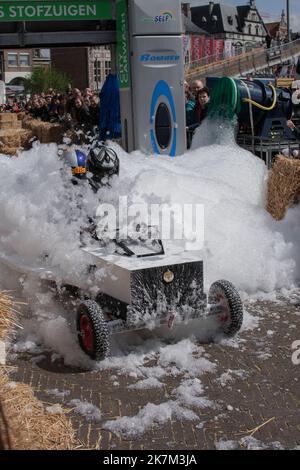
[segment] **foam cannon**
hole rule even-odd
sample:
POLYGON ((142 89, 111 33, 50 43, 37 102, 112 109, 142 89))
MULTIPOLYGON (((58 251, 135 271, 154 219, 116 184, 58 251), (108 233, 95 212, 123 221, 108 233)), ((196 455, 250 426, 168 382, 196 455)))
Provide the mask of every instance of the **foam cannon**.
POLYGON ((239 132, 268 140, 286 139, 294 139, 293 134, 286 124, 287 119, 291 118, 293 112, 292 95, 291 90, 280 88, 276 88, 274 84, 266 80, 244 80, 225 77, 219 79, 213 78, 207 79, 207 84, 212 90, 211 101, 209 111, 210 118, 219 117, 226 119, 232 119, 237 116, 239 124, 239 132))

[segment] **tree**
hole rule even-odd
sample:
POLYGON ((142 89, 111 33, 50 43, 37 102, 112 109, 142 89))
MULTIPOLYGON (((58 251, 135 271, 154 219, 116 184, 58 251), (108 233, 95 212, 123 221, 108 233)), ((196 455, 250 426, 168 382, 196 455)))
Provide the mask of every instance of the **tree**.
POLYGON ((61 93, 65 93, 70 82, 70 80, 68 76, 54 69, 49 69, 41 67, 36 67, 33 71, 30 76, 30 77, 25 79, 25 85, 26 93, 41 93, 46 91, 51 88, 61 93))

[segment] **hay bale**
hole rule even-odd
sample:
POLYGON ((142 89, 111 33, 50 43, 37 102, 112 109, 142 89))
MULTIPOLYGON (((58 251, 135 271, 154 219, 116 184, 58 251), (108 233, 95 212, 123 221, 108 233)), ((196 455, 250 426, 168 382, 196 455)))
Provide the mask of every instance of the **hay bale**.
POLYGON ((9 330, 14 326, 17 326, 16 322, 16 318, 17 312, 15 309, 16 304, 11 297, 8 292, 0 292, 0 366, 5 365, 6 361, 6 356, 5 339, 7 338, 9 330))
POLYGON ((299 202, 300 192, 300 160, 293 160, 280 155, 276 159, 275 163, 269 175, 267 193, 267 210, 275 220, 281 221, 285 216, 286 212, 290 206, 299 202))
POLYGON ((2 154, 8 156, 16 156, 17 152, 18 152, 19 148, 15 147, 11 147, 3 146, 4 147, 0 147, 0 154, 2 154))
POLYGON ((19 121, 23 121, 25 119, 26 115, 26 113, 24 112, 19 112, 17 115, 18 122, 19 121))
POLYGON ((8 123, 16 122, 17 120, 17 114, 13 113, 0 113, 0 126, 1 124, 1 123, 5 123, 10 122, 8 123))
POLYGON ((23 127, 32 131, 32 133, 40 142, 44 144, 53 143, 60 143, 63 133, 63 129, 61 125, 54 123, 45 122, 33 119, 28 118, 26 117, 23 122, 23 127))
POLYGON ((0 130, 0 153, 3 154, 12 156, 15 155, 20 148, 28 150, 32 147, 31 140, 33 136, 32 131, 24 129, 18 129, 12 130, 0 130))
POLYGON ((17 120, 16 121, 8 122, 1 122, 0 125, 0 130, 20 129, 22 128, 22 122, 17 120))
POLYGON ((8 292, 0 292, 0 340, 4 340, 6 338, 8 331, 12 326, 16 325, 15 320, 17 313, 16 308, 16 304, 8 292))
POLYGON ((41 143, 47 144, 50 143, 60 143, 62 138, 62 134, 63 132, 62 128, 63 127, 58 124, 50 123, 43 123, 42 130, 41 143))
MULTIPOLYGON (((0 368, 0 449, 31 450, 66 450, 73 449, 79 445, 75 440, 75 434, 70 420, 64 412, 57 414, 47 410, 43 404, 35 398, 33 390, 30 386, 20 383, 12 383, 5 372, 5 368, 0 368)), ((16 325, 15 322, 16 312, 15 308, 16 304, 7 292, 0 292, 0 340, 5 339, 10 329, 16 325)))
POLYGON ((11 129, 12 130, 0 130, 0 146, 3 147, 12 147, 16 148, 20 147, 20 131, 11 129))
POLYGON ((30 386, 20 383, 12 383, 4 373, 0 373, 0 398, 6 423, 6 430, 4 427, 4 423, 0 421, 0 431, 5 441, 5 447, 17 450, 71 450, 79 446, 75 439, 75 433, 70 420, 64 413, 60 414, 55 414, 47 411, 44 405, 35 398, 33 391, 30 386))
POLYGON ((31 141, 33 137, 33 134, 31 130, 23 129, 22 128, 22 132, 20 134, 20 144, 23 149, 28 150, 32 147, 32 145, 31 141))

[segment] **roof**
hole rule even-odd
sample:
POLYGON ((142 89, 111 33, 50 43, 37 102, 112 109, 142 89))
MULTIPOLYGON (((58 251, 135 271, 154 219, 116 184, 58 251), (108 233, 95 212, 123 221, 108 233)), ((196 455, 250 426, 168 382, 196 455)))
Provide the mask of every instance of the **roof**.
MULTIPOLYGON (((245 25, 245 21, 249 13, 252 9, 250 5, 240 6, 235 7, 218 3, 214 3, 212 7, 211 15, 210 13, 211 4, 191 8, 192 21, 199 27, 205 30, 211 34, 216 33, 234 33, 241 34, 245 25)), ((263 24, 264 24, 258 11, 257 12, 263 24)))
POLYGON ((245 25, 245 20, 248 16, 250 10, 250 6, 249 5, 246 5, 242 6, 236 6, 239 20, 239 22, 242 29, 245 25))
POLYGON ((265 25, 268 32, 270 36, 278 31, 280 27, 280 22, 274 22, 270 23, 266 23, 265 25))
POLYGON ((185 33, 187 34, 191 34, 206 35, 207 37, 208 33, 208 32, 201 28, 200 28, 187 17, 184 15, 183 14, 185 33))
POLYGON ((210 15, 210 5, 205 5, 191 8, 192 20, 195 24, 210 33, 236 32, 240 32, 237 11, 236 7, 225 5, 218 4, 214 4, 212 9, 212 13, 210 15))

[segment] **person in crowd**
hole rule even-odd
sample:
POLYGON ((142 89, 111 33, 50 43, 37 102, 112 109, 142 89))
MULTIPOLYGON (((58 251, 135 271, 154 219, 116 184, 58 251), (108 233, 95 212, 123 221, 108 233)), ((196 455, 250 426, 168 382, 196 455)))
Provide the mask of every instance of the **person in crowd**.
POLYGON ((91 88, 87 88, 85 89, 83 94, 84 98, 90 99, 93 95, 93 90, 92 92, 91 88))
POLYGON ((59 103, 57 109, 58 119, 63 118, 66 114, 67 105, 68 99, 66 95, 61 95, 57 98, 59 99, 59 103))
POLYGON ((291 129, 294 134, 296 138, 296 139, 300 141, 300 127, 297 127, 292 120, 288 120, 287 122, 287 126, 291 129))
POLYGON ((46 103, 46 101, 42 98, 37 97, 32 100, 31 108, 30 106, 29 110, 29 114, 35 119, 40 119, 46 121, 48 120, 48 111, 46 103))
POLYGON ((12 106, 12 112, 15 113, 20 113, 21 111, 21 107, 17 100, 15 99, 12 106))
POLYGON ((198 92, 204 87, 203 82, 200 80, 195 80, 191 83, 190 88, 190 90, 196 100, 198 92))
POLYGON ((69 99, 67 103, 67 110, 66 108, 67 113, 68 113, 72 114, 72 110, 75 106, 75 101, 77 98, 82 99, 82 95, 80 90, 78 88, 74 88, 73 87, 71 96, 69 99))
POLYGON ((191 92, 186 87, 185 94, 185 104, 186 122, 186 126, 190 127, 196 123, 195 118, 195 114, 196 102, 191 92))
POLYGON ((90 102, 89 111, 91 119, 91 125, 94 126, 99 126, 100 110, 100 101, 98 96, 96 95, 92 95, 91 99, 90 97, 90 102))
POLYGON ((200 125, 206 117, 207 115, 209 102, 210 100, 210 92, 208 88, 204 87, 198 92, 196 100, 195 115, 195 119, 200 125))
POLYGON ((74 106, 71 110, 71 116, 75 124, 82 126, 86 126, 90 125, 91 120, 89 110, 85 105, 82 98, 78 97, 77 97, 74 102, 74 106))

